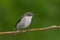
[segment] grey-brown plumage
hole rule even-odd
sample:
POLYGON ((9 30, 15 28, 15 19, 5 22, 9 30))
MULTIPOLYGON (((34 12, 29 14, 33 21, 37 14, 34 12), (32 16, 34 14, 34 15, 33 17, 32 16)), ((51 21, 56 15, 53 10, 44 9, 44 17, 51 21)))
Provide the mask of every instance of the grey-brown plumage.
POLYGON ((31 12, 26 12, 23 16, 19 18, 15 26, 15 31, 25 28, 26 28, 30 25, 33 15, 31 12))
POLYGON ((22 17, 20 17, 16 23, 15 26, 16 27, 19 22, 20 22, 22 17))

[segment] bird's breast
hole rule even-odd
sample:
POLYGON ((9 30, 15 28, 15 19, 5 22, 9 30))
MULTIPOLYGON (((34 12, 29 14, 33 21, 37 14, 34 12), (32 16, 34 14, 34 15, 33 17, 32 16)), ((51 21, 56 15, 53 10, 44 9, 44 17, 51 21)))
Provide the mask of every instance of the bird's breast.
POLYGON ((28 17, 26 17, 22 18, 21 22, 19 22, 25 26, 23 27, 28 27, 30 25, 32 18, 32 16, 28 17))

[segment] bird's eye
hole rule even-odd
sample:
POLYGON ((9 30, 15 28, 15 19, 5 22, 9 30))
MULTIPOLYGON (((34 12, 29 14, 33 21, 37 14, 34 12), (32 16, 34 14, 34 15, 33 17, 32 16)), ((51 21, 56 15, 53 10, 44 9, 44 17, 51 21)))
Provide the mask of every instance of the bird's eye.
POLYGON ((31 15, 29 14, 28 14, 29 16, 31 15))

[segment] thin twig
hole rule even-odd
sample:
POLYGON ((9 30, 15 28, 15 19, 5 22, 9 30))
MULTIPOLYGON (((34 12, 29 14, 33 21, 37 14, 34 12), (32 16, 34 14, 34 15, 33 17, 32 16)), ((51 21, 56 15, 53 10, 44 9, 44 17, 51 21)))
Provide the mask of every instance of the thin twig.
MULTIPOLYGON (((30 29, 28 31, 34 31, 39 30, 47 30, 53 28, 60 28, 60 26, 54 26, 56 25, 47 27, 42 28, 38 28, 30 29)), ((10 31, 6 32, 0 32, 0 34, 11 34, 22 32, 18 31, 10 31)), ((21 31, 23 32, 27 32, 27 31, 28 30, 23 30, 21 31)))

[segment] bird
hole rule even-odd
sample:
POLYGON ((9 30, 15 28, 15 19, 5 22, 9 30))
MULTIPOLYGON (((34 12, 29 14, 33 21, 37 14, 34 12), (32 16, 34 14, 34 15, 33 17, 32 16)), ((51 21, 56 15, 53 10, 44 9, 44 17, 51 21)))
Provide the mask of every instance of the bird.
POLYGON ((22 29, 27 29, 31 23, 32 19, 34 14, 31 12, 26 12, 20 17, 19 18, 15 25, 15 31, 22 31, 22 29))

